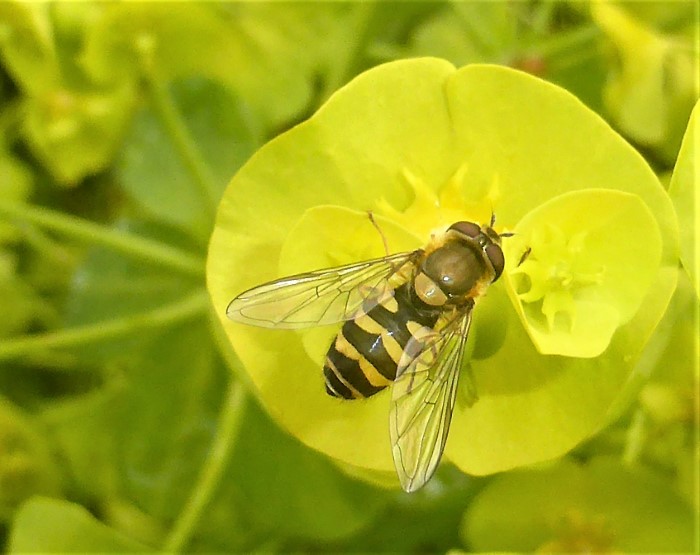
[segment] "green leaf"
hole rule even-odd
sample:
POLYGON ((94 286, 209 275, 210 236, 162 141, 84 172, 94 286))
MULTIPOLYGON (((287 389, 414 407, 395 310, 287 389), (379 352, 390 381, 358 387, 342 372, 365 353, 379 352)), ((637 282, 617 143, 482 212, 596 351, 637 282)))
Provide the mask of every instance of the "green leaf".
POLYGON ((34 153, 49 170, 58 182, 67 186, 74 185, 84 177, 101 171, 110 164, 126 130, 134 102, 134 90, 131 84, 127 83, 108 89, 96 87, 73 87, 61 76, 60 80, 51 88, 25 98, 23 104, 26 114, 23 124, 23 133, 34 153))
MULTIPOLYGON (((210 213, 206 202, 184 163, 167 130, 152 108, 145 108, 137 116, 117 166, 117 177, 128 194, 150 215, 158 220, 190 230, 197 236, 206 235, 211 227, 210 213)), ((217 198, 232 175, 253 150, 256 140, 246 108, 233 94, 216 82, 202 79, 189 79, 172 84, 173 98, 196 147, 211 170, 217 187, 217 198)))
MULTIPOLYGON (((393 237, 413 238, 417 247, 458 219, 487 222, 495 210, 498 230, 515 228, 526 215, 552 199, 567 193, 604 188, 636 197, 632 213, 647 214, 634 221, 648 222, 651 213, 661 239, 661 264, 633 288, 635 300, 610 300, 629 320, 618 327, 606 352, 590 359, 547 356, 538 353, 505 297, 504 279, 493 285, 478 305, 472 331, 482 344, 471 363, 480 399, 471 409, 458 403, 445 455, 466 473, 485 474, 556 457, 599 429, 633 373, 641 350, 665 310, 677 280, 677 224, 669 198, 644 160, 599 118, 566 91, 525 74, 502 67, 474 65, 457 70, 442 60, 424 58, 389 63, 364 73, 334 95, 313 117, 262 147, 237 174, 223 196, 210 246, 207 273, 213 304, 266 409, 289 431, 308 445, 344 463, 373 471, 392 471, 388 432, 389 392, 358 402, 342 402, 325 395, 321 375, 323 356, 335 328, 301 333, 257 329, 228 322, 224 315, 228 302, 241 291, 294 270, 309 269, 320 263, 348 263, 382 251, 380 241, 358 215, 370 209, 405 230, 400 236, 389 230, 389 249, 406 248, 393 237), (298 229, 309 235, 306 252, 294 246, 298 229), (497 321, 496 340, 488 346, 489 322, 497 321), (318 206, 336 205, 337 221, 318 206), (342 208, 354 211, 355 219, 340 216, 342 208)), ((517 262, 521 252, 506 254, 517 262)))
MULTIPOLYGON (((151 544, 161 543, 163 536, 162 527, 175 520, 196 485, 201 465, 208 451, 215 426, 225 373, 217 364, 214 348, 209 338, 206 320, 201 318, 162 330, 155 330, 111 355, 102 388, 89 394, 60 402, 48 403, 42 417, 52 434, 79 493, 102 509, 112 524, 131 536, 151 544), (146 513, 143 524, 135 525, 133 517, 139 510, 146 513)), ((232 525, 217 539, 235 537, 234 548, 241 548, 241 539, 248 531, 232 525)), ((225 515, 232 521, 232 507, 224 507, 225 515)))
POLYGON ((207 77, 225 84, 243 98, 264 121, 277 125, 294 117, 308 104, 313 92, 312 83, 330 53, 337 50, 332 39, 336 37, 340 22, 337 16, 345 10, 344 6, 295 3, 238 3, 219 6, 205 3, 158 4, 150 3, 111 4, 90 31, 83 61, 93 74, 107 80, 131 78, 145 71, 165 80, 196 75, 207 77))
MULTIPOLYGON (((162 410, 172 407, 171 385, 180 383, 181 373, 190 371, 199 365, 199 356, 210 362, 212 354, 205 334, 206 326, 200 319, 187 322, 193 333, 179 332, 183 322, 161 322, 157 328, 136 329, 132 332, 70 348, 69 353, 101 378, 99 387, 87 394, 49 403, 44 417, 62 451, 79 490, 91 498, 104 499, 122 492, 127 476, 117 472, 133 437, 154 449, 161 444, 135 431, 153 433, 155 438, 170 437, 160 429, 156 432, 145 423, 146 416, 139 411, 155 406, 162 410), (144 400, 139 395, 152 378, 154 364, 159 371, 160 387, 166 387, 165 391, 144 390, 151 396, 144 400), (168 341, 181 349, 171 356, 168 341), (125 437, 121 437, 122 426, 126 426, 125 437), (171 403, 162 405, 157 402, 164 399, 171 403), (133 418, 144 417, 142 424, 133 418), (103 370, 95 368, 96 364, 105 366, 103 370), (195 343, 199 349, 190 348, 195 343)), ((196 291, 200 286, 197 281, 141 261, 136 261, 108 248, 101 247, 90 250, 75 272, 64 306, 63 325, 69 329, 79 326, 98 326, 119 318, 140 315, 175 303, 196 291)), ((191 244, 174 231, 123 219, 114 227, 155 238, 167 243, 191 248, 191 244)), ((155 503, 156 495, 148 498, 155 503)))
POLYGON ((120 485, 119 474, 115 471, 118 449, 114 431, 118 426, 125 397, 124 380, 116 373, 102 387, 91 393, 46 403, 41 418, 63 463, 62 469, 66 476, 71 476, 71 490, 84 499, 97 500, 108 499, 118 494, 120 485))
POLYGON ((686 130, 670 183, 669 192, 679 220, 680 234, 680 257, 685 271, 689 274, 697 295, 700 299, 700 243, 698 239, 698 219, 700 215, 700 176, 698 170, 698 147, 700 140, 698 133, 698 119, 700 119, 700 101, 695 106, 686 130))
POLYGON ((55 78, 58 72, 58 62, 55 51, 53 31, 47 4, 9 1, 0 3, 0 52, 4 66, 13 77, 27 91, 44 90, 55 78))
POLYGON ((46 437, 22 411, 0 395, 0 521, 8 520, 20 504, 33 495, 58 495, 62 488, 60 471, 52 454, 46 437))
POLYGON ((548 468, 514 472, 496 478, 479 494, 465 516, 462 527, 462 538, 470 550, 495 552, 582 552, 691 552, 694 544, 693 510, 661 479, 647 470, 623 467, 617 460, 599 458, 582 465, 563 460, 548 468))
POLYGON ((602 105, 601 90, 606 77, 603 57, 597 48, 601 33, 587 21, 572 16, 577 7, 565 4, 536 4, 496 2, 463 2, 459 0, 436 4, 436 13, 420 22, 411 37, 410 44, 399 52, 405 56, 434 56, 444 58, 459 67, 471 63, 495 63, 525 70, 548 80, 570 91, 597 112, 602 105))
POLYGON ((651 379, 639 393, 637 406, 644 415, 641 442, 638 458, 647 464, 670 471, 675 477, 676 488, 690 504, 696 504, 696 480, 693 475, 695 464, 689 462, 696 452, 697 414, 698 391, 695 365, 688 362, 697 360, 697 333, 700 328, 700 313, 698 309, 697 295, 687 275, 680 269, 679 283, 667 313, 647 348, 653 354, 647 358, 654 366, 650 369, 651 379))
POLYGON ((512 55, 518 51, 518 28, 515 17, 518 6, 505 3, 494 3, 482 4, 463 2, 447 2, 443 9, 422 24, 412 38, 408 52, 414 56, 434 56, 444 58, 459 66, 470 63, 489 62, 512 55))
POLYGON ((125 552, 134 553, 151 551, 145 546, 124 536, 95 519, 84 507, 66 501, 37 497, 26 503, 18 513, 10 535, 9 546, 9 553, 48 552, 125 552))
POLYGON ((3 300, 3 316, 0 322, 0 337, 6 337, 27 329, 42 305, 32 289, 17 273, 17 258, 4 249, 0 249, 0 296, 3 300))
POLYGON ((621 56, 621 70, 614 80, 608 85, 606 97, 607 103, 621 125, 631 136, 644 143, 656 143, 662 140, 666 131, 665 126, 663 79, 663 61, 665 48, 662 39, 627 15, 618 7, 608 4, 593 4, 592 15, 594 19, 612 39, 621 56))
MULTIPOLYGON (((174 302, 199 288, 197 280, 164 270, 160 266, 133 259, 106 247, 101 247, 91 250, 76 269, 70 287, 63 315, 63 325, 70 327, 93 324, 118 318, 147 312, 174 302)), ((82 347, 79 351, 83 356, 94 361, 109 361, 160 331, 154 329, 152 334, 136 333, 110 341, 82 347)), ((171 229, 125 219, 115 223, 113 228, 150 237, 168 243, 192 249, 192 244, 179 233, 171 229)))
POLYGON ((237 441, 231 466, 230 479, 223 492, 230 491, 242 519, 258 529, 292 538, 307 538, 323 542, 341 539, 362 530, 377 518, 390 499, 386 493, 348 478, 331 463, 305 448, 274 425, 258 406, 251 406, 245 418, 245 425, 237 441))
POLYGON ((186 324, 172 327, 153 336, 133 353, 130 361, 125 362, 129 377, 129 385, 121 404, 118 419, 112 433, 118 449, 118 466, 124 495, 163 523, 176 517, 195 486, 200 466, 207 453, 215 426, 218 409, 225 386, 224 372, 219 366, 205 319, 200 318, 186 324))
POLYGON ((86 36, 86 47, 83 60, 90 73, 104 81, 132 79, 144 70, 155 68, 161 77, 168 79, 202 69, 202 61, 217 52, 226 52, 229 43, 226 33, 225 21, 217 11, 208 6, 199 4, 177 4, 169 6, 150 4, 112 5, 107 7, 93 25, 86 36))
MULTIPOLYGON (((32 190, 34 178, 32 171, 25 163, 5 150, 4 146, 0 141, 0 199, 7 200, 13 202, 26 200, 32 190)), ((0 221, 0 244, 19 238, 19 232, 15 226, 5 221, 0 221)))
POLYGON ((686 23, 687 34, 682 28, 673 33, 655 29, 632 16, 623 9, 610 3, 598 2, 591 5, 591 17, 608 37, 613 46, 618 62, 613 67, 604 91, 605 104, 616 124, 632 139, 644 145, 657 148, 662 156, 672 161, 675 157, 689 113, 699 94, 696 82, 691 77, 697 64, 697 53, 693 51, 692 46, 698 23, 686 23))

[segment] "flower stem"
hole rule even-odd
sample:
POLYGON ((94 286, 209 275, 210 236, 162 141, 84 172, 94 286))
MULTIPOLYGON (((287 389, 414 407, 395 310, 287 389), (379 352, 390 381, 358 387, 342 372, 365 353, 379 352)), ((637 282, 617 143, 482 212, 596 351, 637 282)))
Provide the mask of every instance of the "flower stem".
POLYGON ((189 172, 203 200, 203 204, 209 211, 210 218, 213 222, 219 198, 217 182, 212 173, 208 164, 201 155, 168 89, 157 76, 147 73, 147 83, 153 107, 182 161, 189 172))
POLYGON ((228 389, 219 418, 218 430, 213 442, 208 456, 203 465, 198 479, 193 488, 192 493, 163 544, 163 551, 169 553, 179 553, 185 549, 199 521, 216 490, 223 472, 226 467, 232 446, 242 423, 246 404, 246 396, 245 389, 238 383, 231 380, 228 389))
POLYGON ((25 221, 16 226, 24 241, 40 256, 56 264, 65 265, 72 264, 74 256, 64 245, 47 235, 35 225, 25 221))
POLYGON ((553 35, 545 39, 533 46, 534 52, 543 58, 547 59, 552 66, 564 65, 564 61, 572 58, 572 54, 576 56, 581 55, 583 59, 594 56, 597 50, 595 42, 601 37, 601 32, 594 24, 587 24, 568 31, 553 35))
POLYGON ((207 294, 201 290, 196 293, 160 308, 144 313, 78 327, 52 332, 5 339, 0 344, 0 361, 24 356, 30 353, 50 349, 72 347, 103 341, 134 333, 140 330, 162 327, 206 313, 209 307, 209 299, 207 294))
POLYGON ((20 203, 10 203, 0 201, 0 215, 8 218, 32 223, 40 226, 92 244, 100 244, 130 256, 142 259, 171 268, 196 277, 202 277, 204 273, 204 265, 201 259, 178 249, 154 240, 147 239, 122 231, 107 228, 101 225, 73 216, 41 207, 20 203))

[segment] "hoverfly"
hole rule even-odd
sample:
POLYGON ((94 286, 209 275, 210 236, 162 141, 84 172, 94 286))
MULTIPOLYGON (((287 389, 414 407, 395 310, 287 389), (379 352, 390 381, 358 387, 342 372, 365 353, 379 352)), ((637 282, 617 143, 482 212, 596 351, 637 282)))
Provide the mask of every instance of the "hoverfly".
POLYGON ((230 320, 268 328, 295 329, 345 322, 328 350, 323 369, 326 392, 332 396, 349 400, 369 397, 391 385, 390 434, 394 464, 403 489, 409 493, 421 488, 435 472, 443 452, 456 399, 458 381, 475 302, 502 273, 505 262, 500 239, 511 234, 498 234, 493 228, 493 216, 488 226, 459 220, 442 233, 434 236, 425 248, 361 262, 281 278, 243 292, 231 301, 226 312, 230 320))

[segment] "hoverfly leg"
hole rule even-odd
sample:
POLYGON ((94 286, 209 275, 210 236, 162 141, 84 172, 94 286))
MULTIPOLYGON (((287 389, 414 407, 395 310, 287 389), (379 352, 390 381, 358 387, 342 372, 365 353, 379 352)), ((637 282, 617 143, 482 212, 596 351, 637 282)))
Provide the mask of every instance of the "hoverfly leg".
POLYGON ((370 210, 367 211, 370 221, 377 231, 381 237, 386 256, 389 256, 390 252, 389 253, 388 242, 386 237, 374 218, 373 212, 370 210))

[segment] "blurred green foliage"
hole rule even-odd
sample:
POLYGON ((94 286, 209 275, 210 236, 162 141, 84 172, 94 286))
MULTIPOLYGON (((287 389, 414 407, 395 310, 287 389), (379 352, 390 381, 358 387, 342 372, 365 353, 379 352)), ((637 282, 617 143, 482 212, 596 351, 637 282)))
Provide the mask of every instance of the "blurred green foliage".
POLYGON ((204 282, 204 258, 219 198, 232 175, 264 143, 308 117, 343 84, 380 62, 425 55, 440 56, 458 66, 481 61, 522 69, 565 88, 611 123, 660 175, 673 170, 693 106, 698 99, 698 3, 690 1, 627 4, 568 2, 346 2, 202 3, 0 2, 0 375, 0 534, 7 551, 169 551, 332 552, 486 550, 685 550, 697 544, 692 523, 698 512, 698 296, 687 274, 697 281, 697 150, 688 137, 671 186, 682 233, 679 284, 667 312, 646 344, 627 394, 607 428, 549 466, 475 479, 446 464, 424 490, 411 496, 358 481, 278 427, 250 394, 248 379, 212 313, 204 282))

